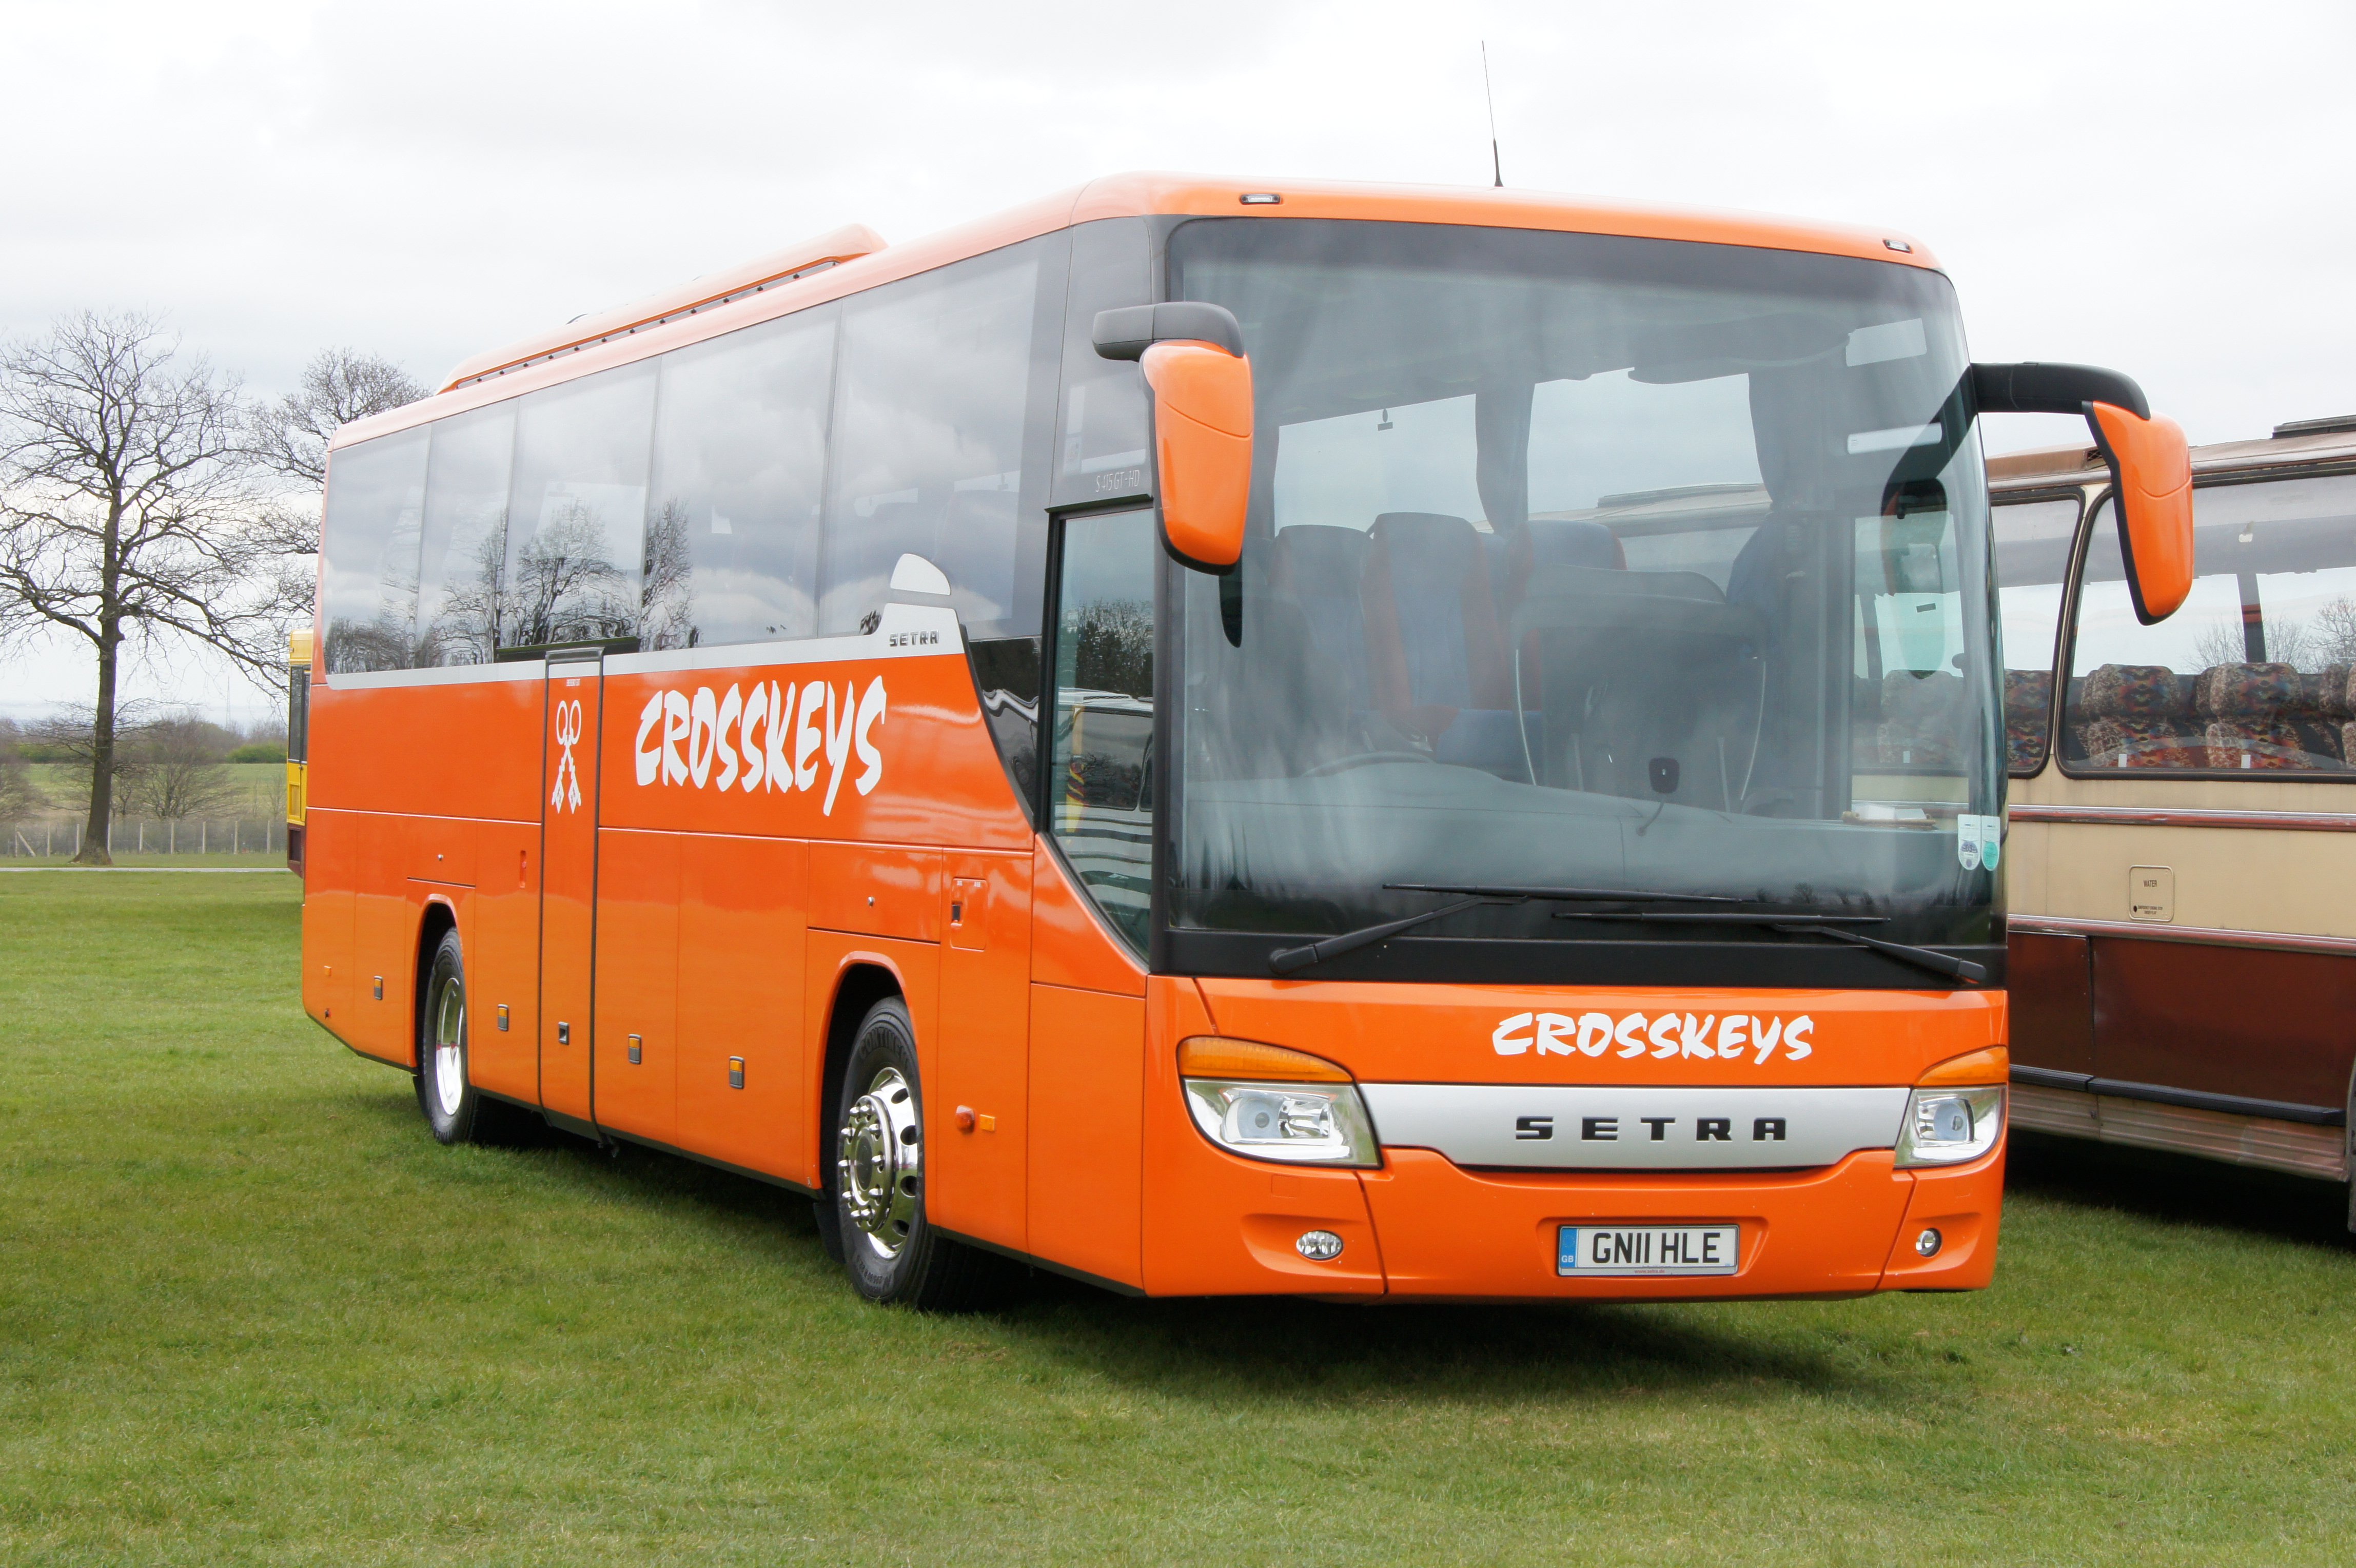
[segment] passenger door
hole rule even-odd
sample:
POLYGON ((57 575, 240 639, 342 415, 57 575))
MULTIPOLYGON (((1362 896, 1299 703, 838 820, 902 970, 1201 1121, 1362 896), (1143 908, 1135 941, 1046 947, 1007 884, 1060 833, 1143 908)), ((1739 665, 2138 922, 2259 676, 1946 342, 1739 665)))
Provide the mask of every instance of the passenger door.
POLYGON ((1145 1026, 1142 968, 1151 896, 1154 581, 1161 556, 1151 513, 1138 511, 1065 520, 1059 526, 1050 681, 1043 719, 1048 728, 1047 826, 1078 886, 1068 886, 1055 855, 1042 849, 1032 876, 1031 1048, 1028 1073, 1028 1251, 1100 1277, 1132 1283, 1141 1276, 1142 1085, 1145 1026))
POLYGON ((550 1113, 583 1124, 594 1117, 592 1063, 599 758, 602 710, 601 651, 594 648, 556 650, 548 658, 545 703, 541 901, 540 1102, 550 1113))

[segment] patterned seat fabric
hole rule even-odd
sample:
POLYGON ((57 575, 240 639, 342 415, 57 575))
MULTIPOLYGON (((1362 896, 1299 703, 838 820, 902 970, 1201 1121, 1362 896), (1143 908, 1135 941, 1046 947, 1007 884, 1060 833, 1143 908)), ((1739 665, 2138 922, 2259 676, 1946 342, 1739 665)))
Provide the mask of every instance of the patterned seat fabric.
POLYGON ((2046 749, 2047 727, 2053 690, 2053 677, 2051 671, 2008 670, 2005 671, 2004 707, 2008 768, 2031 768, 2042 760, 2046 749))
POLYGON ((2206 720, 2207 767, 2233 769, 2311 769, 2338 762, 2343 752, 2338 710, 2345 710, 2347 681, 2329 671, 2305 674, 2286 662, 2245 662, 2213 666, 2198 678, 2197 707, 2206 720))
POLYGON ((2088 765, 2105 768, 2208 768, 2206 739, 2195 715, 2196 678, 2159 666, 2104 664, 2085 677, 2075 708, 2089 717, 2075 731, 2088 765))

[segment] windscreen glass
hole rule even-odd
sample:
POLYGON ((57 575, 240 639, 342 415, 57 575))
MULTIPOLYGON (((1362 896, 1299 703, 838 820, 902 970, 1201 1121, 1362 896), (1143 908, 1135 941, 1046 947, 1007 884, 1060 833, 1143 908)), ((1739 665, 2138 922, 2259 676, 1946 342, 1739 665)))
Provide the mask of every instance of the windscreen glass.
MULTIPOLYGON (((1720 894, 1774 907, 1874 915, 1874 935, 1907 941, 1987 941, 2002 755, 1984 474, 1959 385, 1966 361, 1947 281, 1916 266, 1784 252, 1527 231, 1322 221, 1200 220, 1172 235, 1170 295, 1221 303, 1239 317, 1255 373, 1258 466, 1245 560, 1228 578, 1182 573, 1173 927, 1330 933, 1428 910, 1435 897, 1396 883, 1560 886, 1720 894)), ((1661 928, 1557 918, 1559 904, 1475 908, 1430 934, 1661 940, 1661 928)))

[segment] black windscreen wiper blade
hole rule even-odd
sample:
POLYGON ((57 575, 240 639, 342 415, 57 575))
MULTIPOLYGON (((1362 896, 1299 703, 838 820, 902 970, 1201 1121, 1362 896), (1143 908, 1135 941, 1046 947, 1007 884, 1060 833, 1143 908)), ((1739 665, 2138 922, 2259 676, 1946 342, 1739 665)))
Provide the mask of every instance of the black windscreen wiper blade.
POLYGON ((1628 911, 1558 911, 1554 918, 1650 923, 1706 923, 1758 926, 1786 932, 1821 935, 1865 947, 1922 969, 1974 983, 1985 981, 1988 973, 1985 966, 1930 949, 1868 936, 1848 928, 1856 925, 1886 923, 1885 917, 1772 914, 1764 912, 1632 910, 1628 911))
POLYGON ((1377 924, 1299 947, 1279 950, 1269 955, 1270 972, 1281 977, 1471 908, 1485 904, 1508 905, 1534 901, 1591 901, 1662 900, 1738 904, 1742 900, 1725 895, 1666 894, 1582 887, 1437 884, 1384 884, 1385 891, 1410 891, 1463 895, 1458 901, 1397 920, 1377 924))

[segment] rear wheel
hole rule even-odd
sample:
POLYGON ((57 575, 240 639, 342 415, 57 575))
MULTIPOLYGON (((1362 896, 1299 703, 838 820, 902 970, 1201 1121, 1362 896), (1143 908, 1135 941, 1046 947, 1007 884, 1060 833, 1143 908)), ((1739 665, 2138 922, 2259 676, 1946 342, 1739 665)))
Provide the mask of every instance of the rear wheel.
POLYGON ((513 1130, 518 1119, 512 1108, 486 1097, 474 1088, 469 1076, 466 994, 461 940, 454 928, 444 933, 432 959, 419 1024, 417 1091, 420 1106, 437 1142, 446 1144, 490 1142, 513 1130))
POLYGON ((995 1295, 1009 1273, 1001 1260, 941 1236, 926 1221, 924 1180, 924 1118, 913 1031, 905 1004, 895 996, 875 1004, 859 1027, 842 1079, 830 1214, 820 1213, 820 1229, 862 1297, 940 1312, 971 1309, 995 1295))

